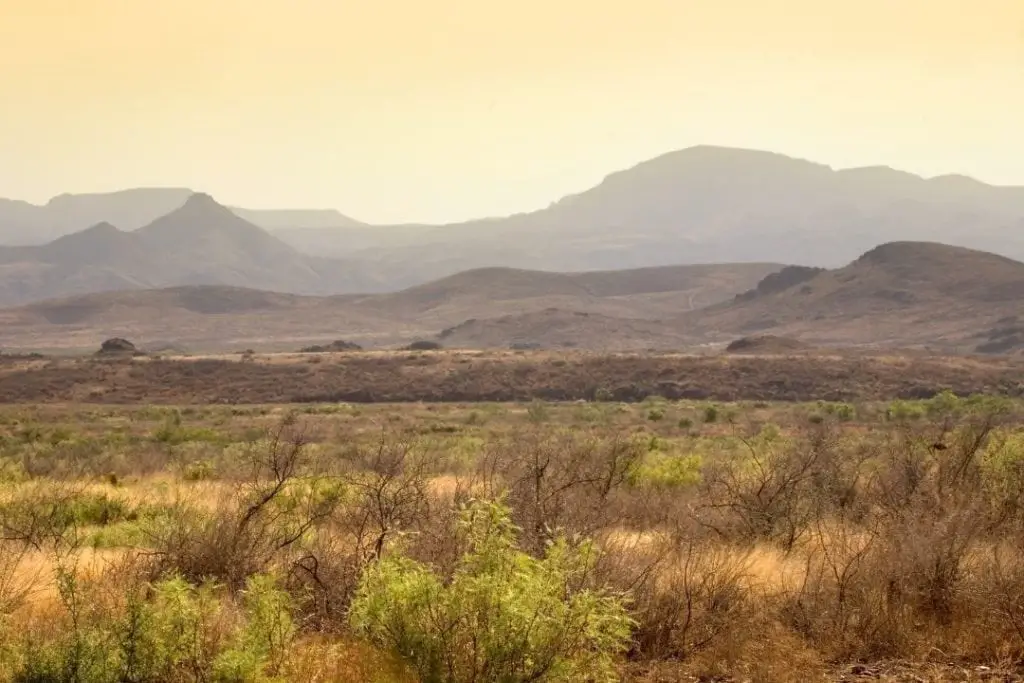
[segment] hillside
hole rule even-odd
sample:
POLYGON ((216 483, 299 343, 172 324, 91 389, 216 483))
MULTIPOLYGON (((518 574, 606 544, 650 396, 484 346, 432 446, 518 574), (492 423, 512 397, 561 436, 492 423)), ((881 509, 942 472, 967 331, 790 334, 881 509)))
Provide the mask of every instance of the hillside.
POLYGON ((372 337, 392 324, 344 305, 344 300, 327 297, 293 295, 226 286, 185 286, 171 288, 107 292, 56 299, 0 311, 0 349, 20 348, 86 350, 97 346, 104 338, 117 337, 130 339, 143 350, 166 347, 194 350, 232 350, 254 346, 259 347, 292 348, 300 342, 333 338, 341 330, 363 337, 372 337))
MULTIPOLYGON (((806 273, 804 278, 792 277, 786 286, 761 286, 730 301, 683 315, 680 322, 690 329, 698 329, 706 337, 766 332, 822 343, 883 345, 888 344, 956 347, 970 351, 979 344, 974 337, 1018 313, 1024 294, 1024 263, 990 253, 928 242, 891 242, 872 249, 841 269, 806 273)), ((786 270, 765 280, 778 282, 786 270)))
MULTIPOLYGON (((66 287, 105 284, 116 291, 47 301, 0 311, 0 348, 91 348, 104 338, 118 336, 145 344, 154 341, 191 349, 262 348, 288 350, 343 338, 370 348, 403 344, 418 338, 440 338, 445 345, 471 348, 566 347, 607 350, 682 349, 725 345, 739 338, 770 335, 820 347, 909 347, 956 352, 1011 353, 1024 348, 1019 311, 1024 295, 1024 264, 999 255, 929 242, 889 242, 873 248, 842 268, 831 270, 767 264, 731 264, 567 273, 491 268, 468 271, 393 293, 327 296, 302 296, 247 289, 225 279, 245 273, 266 278, 319 276, 316 260, 306 260, 269 236, 230 214, 216 229, 201 229, 186 211, 184 222, 168 217, 137 233, 122 233, 107 225, 51 244, 50 261, 42 265, 19 259, 0 263, 9 291, 32 284, 33 267, 69 276, 59 282, 66 287), (219 284, 151 289, 145 284, 161 273, 200 278, 205 268, 215 269, 219 284), (101 244, 89 267, 70 268, 61 260, 92 251, 101 244), (134 269, 115 270, 111 264, 131 257, 138 261, 134 269)), ((185 208, 202 216, 221 214, 203 197, 185 208)))
POLYGON ((688 308, 704 305, 707 300, 721 300, 754 285, 767 275, 783 267, 776 263, 718 263, 709 265, 682 265, 616 270, 598 270, 569 273, 494 267, 467 270, 427 284, 380 297, 380 301, 403 307, 422 309, 463 300, 495 301, 556 296, 594 298, 634 297, 640 295, 691 292, 700 299, 688 308))
POLYGON ((380 291, 381 285, 371 271, 356 264, 304 255, 267 232, 241 218, 206 195, 193 193, 181 206, 135 231, 125 232, 106 222, 82 231, 66 235, 42 246, 0 247, 0 305, 11 305, 81 293, 200 284, 251 287, 285 292, 325 294, 347 291, 380 291))
POLYGON ((690 342, 684 334, 658 321, 622 318, 593 313, 550 308, 543 310, 483 319, 471 319, 442 331, 437 339, 447 347, 492 349, 501 348, 525 349, 581 348, 604 351, 668 350, 685 348, 690 342))
POLYGON ((308 230, 350 228, 367 227, 367 224, 355 220, 333 209, 317 210, 307 210, 269 209, 259 210, 231 207, 232 212, 247 221, 268 230, 281 230, 285 229, 308 230))
POLYGON ((461 338, 468 345, 506 346, 518 340, 517 325, 531 323, 530 341, 555 347, 569 341, 584 348, 598 343, 602 348, 642 348, 678 345, 679 333, 656 320, 674 318, 697 303, 721 301, 752 287, 765 275, 781 267, 757 263, 752 265, 687 266, 631 271, 567 274, 494 269, 468 272, 393 294, 346 296, 298 296, 224 286, 197 286, 99 293, 46 301, 0 311, 0 348, 89 348, 108 336, 126 337, 146 347, 146 341, 156 340, 189 348, 229 348, 259 345, 285 349, 297 347, 295 342, 322 342, 344 337, 370 347, 402 343, 418 337, 430 337, 472 319, 510 318, 489 327, 485 334, 466 329, 461 338), (552 321, 562 316, 574 323, 568 327, 552 321), (544 311, 557 307, 555 316, 544 311))

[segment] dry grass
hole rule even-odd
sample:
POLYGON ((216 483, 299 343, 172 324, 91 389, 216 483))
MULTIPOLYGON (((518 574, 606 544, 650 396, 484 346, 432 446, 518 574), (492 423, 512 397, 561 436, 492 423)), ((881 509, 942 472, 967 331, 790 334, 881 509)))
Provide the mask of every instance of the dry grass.
MULTIPOLYGON (((538 553, 559 529, 594 537, 606 554, 587 581, 630 591, 637 628, 622 674, 631 681, 1018 680, 1011 664, 1024 656, 1024 499, 1024 410, 1021 405, 958 402, 937 401, 852 405, 763 403, 727 404, 656 400, 639 403, 180 406, 176 408, 56 403, 0 406, 0 522, 24 492, 55 491, 68 500, 117 501, 117 517, 88 513, 88 521, 25 552, 0 575, 0 606, 11 595, 5 623, 45 639, 65 617, 53 577, 58 564, 73 564, 118 610, 124 588, 172 570, 196 581, 209 576, 233 590, 254 570, 273 570, 295 600, 299 635, 286 657, 286 680, 414 682, 391 656, 354 641, 346 630, 345 610, 361 570, 378 557, 401 550, 446 572, 463 547, 450 530, 453 506, 474 496, 504 495, 523 531, 522 547, 538 553), (288 461, 257 438, 297 407, 303 438, 302 461, 285 474, 287 496, 250 514, 288 461), (349 493, 325 507, 308 495, 320 483, 344 486, 349 493), (997 407, 998 421, 988 422, 984 412, 997 407), (307 521, 306 533, 291 537, 307 521)), ((237 607, 229 608, 226 625, 237 619, 237 607)), ((716 358, 714 364, 729 369, 733 360, 716 358)))

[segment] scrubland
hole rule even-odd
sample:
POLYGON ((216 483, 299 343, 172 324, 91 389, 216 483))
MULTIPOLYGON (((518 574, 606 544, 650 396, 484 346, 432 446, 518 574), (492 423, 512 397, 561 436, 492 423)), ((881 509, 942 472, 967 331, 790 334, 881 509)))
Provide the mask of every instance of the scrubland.
POLYGON ((1015 680, 1024 652, 1024 404, 1014 400, 941 394, 927 400, 849 403, 717 403, 688 401, 468 404, 106 406, 78 404, 9 405, 0 408, 0 682, 363 681, 378 683, 499 683, 616 681, 1015 680))

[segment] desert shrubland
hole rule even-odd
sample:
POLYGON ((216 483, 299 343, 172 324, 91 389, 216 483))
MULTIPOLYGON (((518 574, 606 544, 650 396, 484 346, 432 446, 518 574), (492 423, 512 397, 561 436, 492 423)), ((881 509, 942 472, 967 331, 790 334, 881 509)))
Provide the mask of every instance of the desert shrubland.
POLYGON ((640 404, 599 403, 366 406, 347 405, 142 407, 14 406, 0 410, 0 681, 342 681, 484 683, 685 680, 689 675, 768 681, 812 677, 860 662, 957 662, 964 666, 1006 667, 1024 657, 1024 415, 1014 401, 943 394, 928 400, 849 404, 710 404, 654 398, 640 404))

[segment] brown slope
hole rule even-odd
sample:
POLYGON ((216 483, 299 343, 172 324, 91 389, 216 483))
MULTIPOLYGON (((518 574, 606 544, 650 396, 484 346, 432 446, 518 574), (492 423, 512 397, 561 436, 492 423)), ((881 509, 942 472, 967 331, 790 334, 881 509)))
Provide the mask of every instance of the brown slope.
POLYGON ((659 321, 623 318, 579 311, 570 311, 553 308, 484 319, 472 319, 442 331, 437 337, 446 347, 491 349, 500 348, 581 348, 604 351, 631 351, 653 349, 680 349, 688 344, 686 337, 676 329, 659 321))
POLYGON ((683 317, 684 324, 700 329, 706 336, 720 338, 756 332, 769 332, 821 343, 837 344, 906 345, 972 348, 972 337, 1018 310, 1024 297, 1024 263, 984 252, 934 243, 894 242, 876 247, 845 267, 794 280, 790 287, 769 287, 683 317))
POLYGON ((372 338, 386 323, 344 305, 343 299, 285 294, 226 286, 186 286, 160 289, 108 292, 52 300, 0 311, 0 347, 56 349, 87 349, 110 337, 128 338, 145 350, 158 340, 160 344, 192 349, 231 349, 253 345, 281 345, 290 349, 296 342, 351 334, 372 338))
MULTIPOLYGON (((105 337, 118 336, 138 341, 153 339, 176 342, 188 348, 221 347, 228 343, 292 344, 297 340, 315 342, 344 338, 369 346, 397 343, 417 337, 429 336, 473 318, 480 319, 529 314, 557 307, 562 315, 585 313, 610 319, 607 326, 599 329, 589 322, 570 337, 581 347, 609 348, 608 336, 628 339, 630 347, 674 346, 679 335, 655 320, 675 317, 702 301, 720 301, 753 286, 763 274, 780 267, 758 264, 666 268, 604 273, 565 274, 493 269, 470 272, 394 294, 326 297, 285 295, 224 286, 200 286, 85 295, 0 311, 0 346, 27 348, 91 348, 105 337), (658 343, 635 342, 644 336, 667 338, 658 343), (624 328, 621 334, 608 331, 616 324, 624 328)), ((500 347, 509 344, 505 332, 487 337, 500 347)))
POLYGON ((367 305, 390 316, 449 324, 473 317, 486 317, 552 308, 586 311, 621 317, 644 318, 677 315, 681 312, 727 299, 755 285, 762 278, 783 268, 778 264, 753 263, 673 266, 578 273, 559 273, 506 268, 490 268, 467 271, 395 293, 376 296, 365 301, 367 305))

